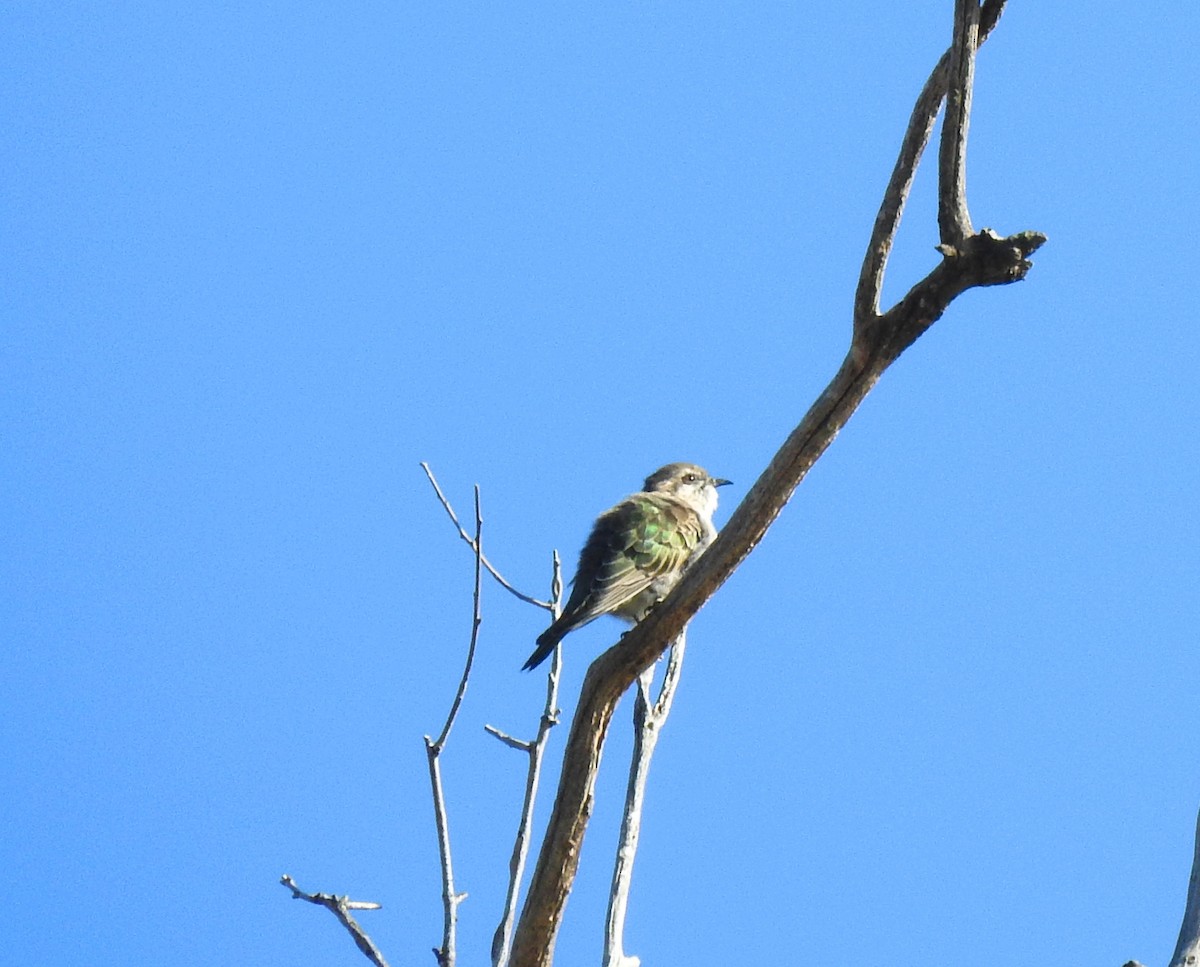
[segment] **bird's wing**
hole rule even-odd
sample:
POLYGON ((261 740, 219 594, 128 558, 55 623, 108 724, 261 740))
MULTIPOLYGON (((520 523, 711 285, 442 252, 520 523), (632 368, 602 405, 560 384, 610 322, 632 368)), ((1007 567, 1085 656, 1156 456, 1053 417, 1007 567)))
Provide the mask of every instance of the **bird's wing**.
POLYGON ((582 550, 570 597, 561 614, 537 640, 537 648, 524 665, 526 671, 540 664, 566 634, 602 615, 616 611, 651 587, 658 578, 680 571, 705 537, 705 529, 696 512, 677 498, 660 494, 638 493, 602 514, 582 550))
POLYGON ((578 616, 581 623, 601 614, 611 612, 648 589, 657 578, 680 571, 702 538, 703 529, 696 512, 681 501, 667 495, 642 493, 627 499, 602 515, 582 553, 573 597, 583 590, 578 616))

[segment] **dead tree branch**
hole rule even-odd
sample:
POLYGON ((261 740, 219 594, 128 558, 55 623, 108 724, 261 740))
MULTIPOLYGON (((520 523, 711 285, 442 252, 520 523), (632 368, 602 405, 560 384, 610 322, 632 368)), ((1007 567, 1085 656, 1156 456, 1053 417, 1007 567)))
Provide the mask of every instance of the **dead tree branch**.
POLYGON ((388 967, 387 962, 379 950, 351 914, 351 910, 374 910, 382 908, 380 904, 367 901, 352 901, 348 897, 322 893, 310 894, 300 889, 290 875, 284 874, 279 882, 291 891, 294 899, 300 899, 324 907, 334 914, 351 935, 361 952, 377 967, 388 967))
POLYGON ((428 478, 440 503, 447 513, 458 532, 461 539, 480 555, 483 565, 499 584, 520 600, 546 610, 553 610, 553 602, 543 601, 523 593, 510 583, 503 576, 479 550, 471 535, 464 529, 448 500, 445 496, 428 464, 422 460, 420 465, 428 478))
MULTIPOLYGON (((854 317, 856 330, 878 316, 885 268, 913 182, 919 161, 927 145, 949 84, 952 48, 943 55, 929 76, 916 101, 868 243, 855 297, 854 317)), ((977 43, 982 44, 997 22, 1003 10, 1005 0, 986 0, 980 12, 977 43)))
MULTIPOLYGON (((529 836, 549 732, 559 721, 558 695, 562 664, 561 642, 553 651, 546 683, 546 697, 535 738, 531 741, 516 739, 487 724, 484 729, 506 744, 528 755, 525 791, 517 831, 509 864, 509 877, 504 908, 499 925, 494 933, 491 951, 493 967, 507 967, 511 951, 511 940, 516 917, 517 904, 529 849, 529 836)), ((561 611, 563 584, 560 558, 556 550, 553 555, 552 600, 552 617, 557 619, 561 611)))
MULTIPOLYGON (((972 53, 961 50, 945 55, 923 90, 872 234, 855 303, 854 329, 849 350, 837 374, 780 448, 717 539, 660 606, 589 667, 566 744, 558 791, 514 940, 512 962, 517 967, 549 967, 559 924, 578 865, 583 838, 592 809, 596 775, 611 715, 622 694, 685 628, 688 622, 757 545, 803 479, 890 364, 937 320, 960 293, 972 288, 1022 280, 1032 266, 1027 257, 1046 241, 1039 232, 1025 232, 1003 238, 987 230, 967 237, 951 252, 943 250, 943 261, 886 313, 878 313, 879 290, 903 205, 932 124, 927 97, 934 98, 932 117, 950 84, 949 61, 969 59, 972 53)), ((983 37, 1002 11, 1003 3, 988 1, 979 12, 979 36, 983 37)), ((955 46, 964 44, 971 31, 955 31, 955 46)), ((967 92, 956 87, 953 96, 967 104, 967 92)), ((969 79, 960 67, 956 84, 969 79)))
POLYGON ((651 704, 650 688, 654 674, 654 665, 648 668, 638 677, 633 719, 634 739, 626 797, 610 893, 602 967, 639 967, 640 959, 624 953, 624 930, 633 870, 640 837, 640 827, 649 769, 655 748, 671 709, 681 673, 686 647, 686 632, 672 644, 658 699, 651 704))
POLYGON ((1176 947, 1170 963, 1169 967, 1194 967, 1200 963, 1200 815, 1198 815, 1193 866, 1191 872, 1185 910, 1176 947))
POLYGON ((939 206, 938 217, 941 246, 956 251, 974 234, 966 201, 966 153, 980 13, 978 0, 955 0, 954 37, 949 53, 948 72, 949 76, 943 133, 939 153, 939 206))
MULTIPOLYGON (((456 960, 456 932, 458 907, 468 894, 455 892, 447 815, 440 769, 440 757, 455 721, 467 688, 475 654, 481 622, 481 597, 483 556, 481 539, 482 519, 479 488, 477 484, 474 489, 475 533, 472 544, 475 559, 472 627, 466 660, 460 682, 444 725, 436 741, 428 735, 424 737, 433 798, 443 887, 444 927, 442 945, 432 949, 440 967, 454 967, 456 960)), ((453 518, 453 513, 443 498, 443 503, 453 518)))

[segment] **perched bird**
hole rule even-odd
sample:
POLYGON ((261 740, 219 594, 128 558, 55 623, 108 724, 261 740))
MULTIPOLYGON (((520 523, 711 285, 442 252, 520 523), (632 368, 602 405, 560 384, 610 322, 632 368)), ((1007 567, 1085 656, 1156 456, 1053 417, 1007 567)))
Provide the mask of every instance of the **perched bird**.
POLYGON ((712 519, 718 503, 717 488, 731 481, 713 477, 705 470, 691 463, 671 463, 651 474, 644 482, 643 489, 620 502, 599 516, 581 553, 570 597, 562 613, 537 640, 537 647, 522 669, 531 670, 545 660, 565 635, 604 614, 612 614, 635 624, 676 585, 688 565, 711 544, 717 533, 712 519))

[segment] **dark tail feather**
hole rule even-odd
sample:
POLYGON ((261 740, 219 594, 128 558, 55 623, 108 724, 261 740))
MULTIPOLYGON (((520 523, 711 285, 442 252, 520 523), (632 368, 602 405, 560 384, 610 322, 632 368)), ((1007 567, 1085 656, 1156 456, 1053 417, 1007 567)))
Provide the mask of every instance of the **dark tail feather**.
POLYGON ((553 625, 536 639, 537 647, 523 666, 521 671, 531 671, 548 658, 564 635, 553 625))

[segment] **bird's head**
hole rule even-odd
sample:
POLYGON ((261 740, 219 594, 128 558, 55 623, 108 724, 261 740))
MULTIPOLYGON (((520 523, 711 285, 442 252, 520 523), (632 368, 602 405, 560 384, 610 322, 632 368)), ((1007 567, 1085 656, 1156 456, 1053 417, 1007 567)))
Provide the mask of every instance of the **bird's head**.
POLYGON ((722 478, 715 478, 702 468, 693 463, 669 463, 646 478, 643 488, 646 492, 669 493, 685 501, 707 516, 711 516, 717 505, 717 488, 732 482, 722 478))

